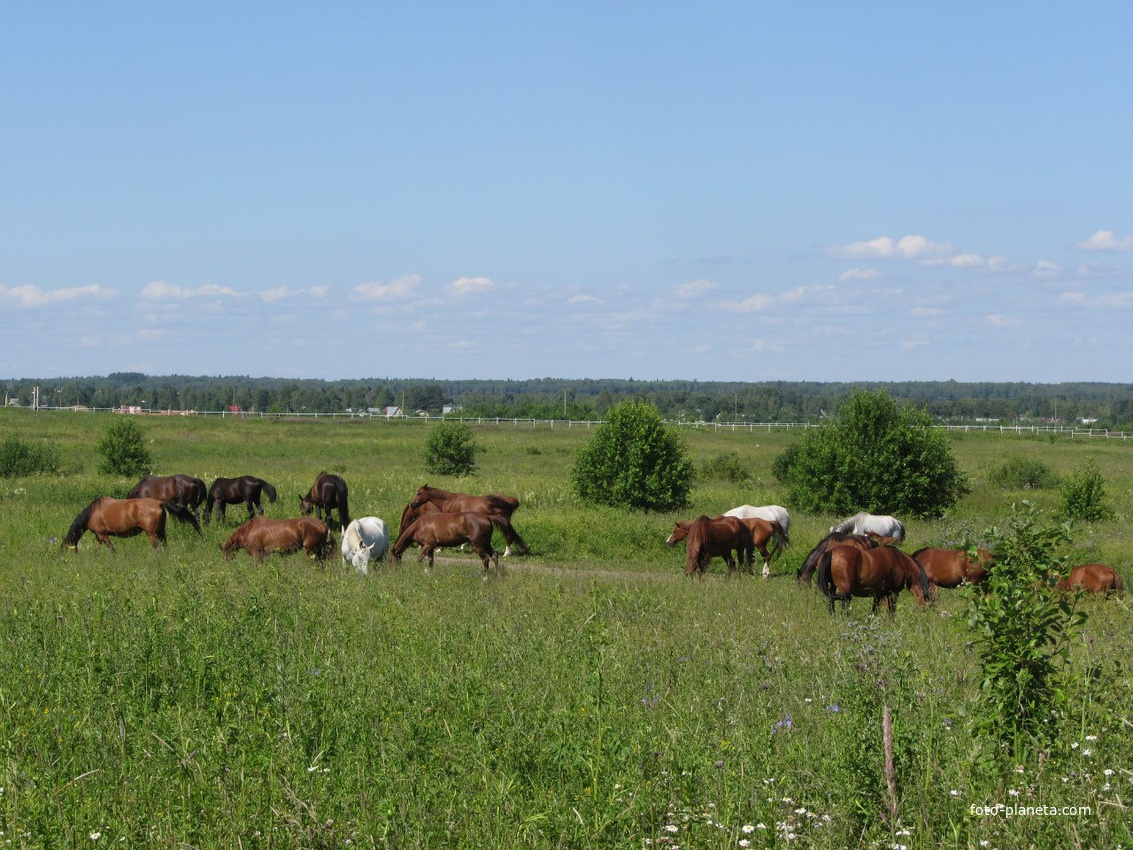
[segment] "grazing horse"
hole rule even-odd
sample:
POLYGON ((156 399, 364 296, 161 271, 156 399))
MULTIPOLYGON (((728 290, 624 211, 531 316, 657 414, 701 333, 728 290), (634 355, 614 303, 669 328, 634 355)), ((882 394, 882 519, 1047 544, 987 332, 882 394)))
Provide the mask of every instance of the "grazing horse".
POLYGON ((1059 591, 1068 592, 1079 587, 1088 592, 1108 595, 1114 592, 1119 598, 1123 598, 1123 581, 1120 575, 1112 568, 1103 564, 1089 564, 1072 567, 1067 577, 1058 582, 1056 586, 1059 591))
POLYGON ((981 583, 987 578, 987 568, 991 566, 992 554, 985 549, 977 549, 977 559, 974 563, 968 551, 964 549, 949 549, 925 547, 914 552, 911 557, 921 565, 925 572, 930 584, 935 587, 954 588, 965 582, 974 585, 981 583))
MULTIPOLYGON (((769 521, 755 517, 743 518, 732 516, 730 518, 739 519, 748 529, 751 534, 753 547, 759 551, 763 560, 762 578, 770 577, 770 561, 779 556, 784 548, 790 543, 785 531, 777 521, 769 521), (768 541, 773 541, 770 553, 767 547, 768 541)), ((693 520, 683 520, 676 523, 672 532, 665 542, 671 547, 681 540, 686 539, 693 520)), ((728 513, 715 519, 729 518, 728 513)))
POLYGON ((325 518, 330 523, 332 510, 337 509, 339 513, 339 527, 345 529, 350 523, 348 504, 348 488, 344 478, 324 471, 319 473, 308 494, 300 499, 301 512, 305 515, 309 515, 313 509, 320 519, 325 518))
POLYGON ((789 512, 779 505, 753 506, 745 504, 726 511, 724 516, 734 516, 741 519, 756 518, 778 522, 782 529, 784 535, 788 534, 791 520, 789 512))
POLYGON ((505 517, 475 512, 453 512, 433 511, 420 514, 408 527, 402 529, 390 553, 392 559, 399 561, 404 551, 411 543, 416 542, 422 549, 416 561, 420 562, 427 557, 431 569, 434 564, 434 552, 436 548, 458 546, 469 542, 476 554, 481 558, 486 574, 491 561, 499 573, 499 555, 491 546, 492 531, 497 527, 506 534, 510 521, 505 517))
POLYGON ((447 491, 427 485, 422 485, 403 511, 400 528, 406 529, 421 515, 431 510, 450 513, 472 512, 501 517, 509 521, 502 528, 506 542, 504 556, 510 556, 513 544, 523 554, 530 553, 529 547, 510 523, 512 515, 519 506, 519 500, 513 496, 494 494, 481 496, 447 491))
POLYGON ((799 583, 809 585, 818 566, 819 560, 822 554, 834 545, 844 544, 855 546, 861 549, 872 549, 881 545, 876 538, 869 535, 859 535, 837 532, 830 532, 808 554, 797 572, 797 579, 799 583))
POLYGON ((384 520, 371 516, 352 520, 344 531, 341 547, 341 551, 343 563, 351 563, 359 574, 367 574, 370 560, 381 560, 386 554, 388 547, 388 528, 384 520))
POLYGON ((874 515, 862 512, 855 515, 830 529, 832 531, 855 534, 864 534, 871 533, 881 537, 889 537, 898 542, 903 542, 905 535, 905 529, 903 524, 894 517, 886 515, 874 515))
POLYGON ((176 474, 169 476, 147 476, 141 479, 128 494, 127 498, 153 498, 165 502, 172 502, 187 508, 199 519, 199 509, 208 496, 203 480, 186 474, 176 474))
POLYGON ((146 498, 117 499, 105 496, 97 498, 76 517, 63 540, 62 548, 77 549, 80 538, 88 530, 93 534, 100 545, 104 544, 113 550, 113 545, 109 537, 129 537, 145 532, 154 550, 166 541, 166 514, 171 514, 180 521, 191 524, 199 534, 201 529, 196 517, 186 508, 175 503, 146 498))
POLYGON ((257 513, 262 516, 264 512, 261 502, 261 494, 266 495, 270 503, 275 503, 277 495, 275 488, 267 482, 257 477, 247 475, 236 478, 217 478, 209 490, 206 502, 204 519, 208 523, 214 511, 219 520, 225 520, 226 505, 245 503, 248 513, 248 519, 253 518, 257 513))
POLYGON ((817 583, 829 602, 830 610, 833 614, 835 601, 841 600, 845 610, 853 596, 873 597, 872 611, 876 611, 883 597, 891 615, 895 613, 897 597, 901 589, 908 588, 921 606, 931 599, 931 592, 924 569, 907 554, 897 548, 886 546, 863 550, 853 546, 842 544, 833 546, 820 556, 817 583))
POLYGON ((267 553, 276 552, 290 554, 301 549, 305 550, 307 559, 315 558, 322 559, 327 556, 333 543, 329 528, 322 520, 310 517, 283 519, 272 519, 256 515, 238 527, 220 547, 225 556, 234 557, 236 549, 246 549, 254 560, 261 561, 267 553))
POLYGON ((737 552, 739 565, 750 570, 754 545, 750 529, 743 521, 733 517, 722 517, 710 518, 703 515, 694 520, 688 521, 686 548, 686 575, 691 576, 695 571, 702 578, 712 557, 719 556, 728 564, 729 574, 737 570, 737 559, 733 559, 732 552, 737 552))

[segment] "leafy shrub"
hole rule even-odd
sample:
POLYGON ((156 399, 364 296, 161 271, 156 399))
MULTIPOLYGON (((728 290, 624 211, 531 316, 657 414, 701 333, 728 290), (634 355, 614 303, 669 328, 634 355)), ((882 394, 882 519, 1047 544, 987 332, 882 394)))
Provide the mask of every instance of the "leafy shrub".
POLYGON ((698 477, 707 480, 717 480, 735 483, 745 483, 751 480, 752 476, 750 472, 742 463, 737 453, 733 452, 724 452, 702 463, 698 470, 698 477))
POLYGON ((1039 460, 1018 455, 1012 455, 999 465, 992 469, 989 475, 989 484, 1004 489, 1050 489, 1058 486, 1060 481, 1058 474, 1046 464, 1039 460))
POLYGON ((791 502, 804 512, 846 514, 863 510, 873 513, 910 515, 924 518, 939 517, 968 491, 966 479, 951 453, 944 433, 933 428, 928 414, 909 405, 901 406, 886 392, 856 392, 841 405, 834 420, 808 432, 774 462, 774 473, 787 485, 791 502))
POLYGON ((150 472, 152 467, 152 458, 145 444, 144 432, 132 417, 117 417, 107 429, 98 446, 98 450, 103 458, 99 465, 99 473, 129 477, 144 476, 150 472))
POLYGON ((0 445, 0 476, 5 478, 54 473, 58 472, 60 465, 59 450, 51 444, 35 445, 26 443, 14 436, 6 438, 0 445))
POLYGON ((475 457, 477 449, 470 426, 461 422, 442 420, 431 427, 425 442, 424 455, 426 469, 431 473, 449 475, 463 475, 472 474, 476 470, 475 457))
POLYGON ((1090 461, 1085 467, 1077 469, 1064 480, 1060 492, 1060 513, 1068 519, 1087 521, 1109 521, 1115 518, 1116 512, 1106 493, 1103 476, 1095 461, 1090 461))
POLYGON ((682 437, 673 427, 666 426, 655 406, 644 402, 628 401, 611 407, 606 414, 607 421, 597 427, 592 438, 579 452, 572 470, 572 482, 576 492, 584 501, 610 506, 665 511, 687 506, 693 468, 682 437))

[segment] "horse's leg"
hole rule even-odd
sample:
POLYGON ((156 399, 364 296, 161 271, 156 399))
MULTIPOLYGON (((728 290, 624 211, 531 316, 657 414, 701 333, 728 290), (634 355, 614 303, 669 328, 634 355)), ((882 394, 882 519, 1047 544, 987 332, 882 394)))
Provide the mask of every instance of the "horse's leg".
POLYGON ((770 556, 764 542, 759 542, 757 546, 763 560, 762 578, 767 579, 770 575, 770 556))

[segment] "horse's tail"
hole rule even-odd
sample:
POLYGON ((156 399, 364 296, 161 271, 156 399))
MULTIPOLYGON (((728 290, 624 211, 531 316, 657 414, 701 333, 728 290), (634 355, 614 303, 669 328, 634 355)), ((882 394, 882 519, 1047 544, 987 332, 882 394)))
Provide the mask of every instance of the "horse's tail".
POLYGON ((191 524, 199 535, 203 532, 197 519, 190 510, 172 501, 164 501, 161 505, 167 513, 172 514, 178 521, 191 524))
POLYGON ((922 594, 925 601, 929 603, 935 602, 935 597, 932 591, 932 587, 928 579, 926 570, 920 563, 913 559, 913 563, 916 568, 916 574, 914 579, 922 594))
POLYGON ((95 506, 102 497, 97 498, 79 513, 71 525, 61 544, 62 548, 76 548, 80 539, 87 529, 87 524, 95 506))
POLYGON ((277 498, 277 490, 269 483, 260 479, 260 481, 262 492, 267 496, 269 503, 274 504, 277 498))
POLYGON ((785 530, 779 521, 770 521, 774 535, 775 541, 772 548, 771 555, 773 559, 778 558, 781 553, 790 543, 790 541, 785 530))
POLYGON ((897 528, 897 533, 892 537, 899 543, 904 541, 905 537, 905 526, 901 521, 895 520, 897 528))
POLYGON ((340 513, 340 521, 344 530, 350 521, 348 503, 348 488, 346 482, 340 478, 334 479, 334 485, 340 513))
POLYGON ((1112 588, 1115 591, 1118 598, 1123 598, 1124 593, 1123 580, 1120 574, 1115 571, 1113 575, 1112 588))
POLYGON ((830 602, 832 606, 835 601, 842 598, 832 577, 831 564, 832 555, 829 549, 820 556, 818 564, 816 580, 818 587, 830 602))
POLYGON ((193 503, 189 506, 195 509, 200 507, 207 499, 207 489, 205 483, 202 479, 193 477, 192 482, 193 484, 192 493, 190 500, 193 503))
POLYGON ((522 554, 530 554, 530 549, 519 533, 515 530, 508 517, 493 515, 487 515, 494 526, 499 529, 504 535, 507 546, 516 546, 522 554))
POLYGON ((491 494, 486 497, 490 506, 501 513, 510 518, 519 505, 519 500, 512 497, 505 497, 495 494, 491 494))

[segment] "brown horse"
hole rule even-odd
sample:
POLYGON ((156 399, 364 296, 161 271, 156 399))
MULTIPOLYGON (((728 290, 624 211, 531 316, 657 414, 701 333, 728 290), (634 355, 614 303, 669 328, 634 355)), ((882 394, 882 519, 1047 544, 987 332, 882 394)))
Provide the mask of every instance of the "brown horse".
POLYGON ((146 534, 152 547, 156 549, 166 541, 166 516, 171 513, 178 521, 190 523, 200 534, 201 528, 195 516, 186 508, 177 504, 148 498, 116 499, 104 496, 96 499, 80 512, 70 527, 62 543, 63 548, 77 549, 80 538, 88 530, 93 534, 100 545, 104 544, 114 550, 110 537, 130 537, 142 533, 146 534))
POLYGON ((860 549, 873 549, 880 545, 876 537, 865 534, 861 535, 843 532, 829 532, 808 554, 797 572, 797 579, 800 584, 809 584, 818 566, 821 555, 834 545, 842 544, 855 546, 860 549))
POLYGON ((140 480, 129 493, 127 498, 153 498, 165 502, 172 502, 187 508, 199 519, 199 509, 207 497, 207 491, 203 480, 186 474, 176 474, 169 476, 147 476, 140 480))
POLYGON ((688 521, 686 548, 686 575, 691 576, 695 571, 702 578, 712 557, 721 556, 728 566, 729 573, 736 572, 738 559, 739 566, 750 570, 754 546, 750 529, 743 521, 737 518, 724 516, 712 518, 703 515, 694 520, 688 521), (733 558, 732 551, 737 553, 738 558, 733 558))
POLYGON ((885 546, 864 550, 852 545, 839 544, 831 547, 819 557, 817 584, 829 601, 830 612, 834 611, 834 601, 841 600, 845 609, 853 596, 873 597, 872 611, 876 611, 884 597, 891 615, 895 613, 897 597, 901 589, 908 588, 921 606, 931 599, 931 592, 924 569, 907 554, 897 548, 885 546))
POLYGON ((264 512, 261 502, 261 494, 266 495, 270 503, 274 503, 277 497, 277 492, 271 484, 254 476, 247 475, 236 478, 217 478, 209 489, 205 505, 204 519, 207 523, 215 512, 217 518, 223 522, 225 518, 226 505, 245 503, 249 519, 253 518, 257 513, 262 516, 264 512))
MULTIPOLYGON (((746 525, 751 533, 753 546, 760 552, 763 560, 762 574, 765 579, 770 576, 770 561, 779 556, 783 550, 790 542, 786 532, 778 521, 771 521, 754 517, 737 518, 746 525), (773 542, 770 551, 767 545, 769 541, 773 542)), ((689 528, 693 520, 683 520, 676 523, 672 532, 665 542, 671 547, 678 542, 687 538, 689 528)))
POLYGON ((273 519, 257 516, 240 525, 220 547, 225 556, 234 557, 235 550, 246 549, 254 560, 261 561, 267 553, 276 552, 289 554, 304 549, 308 560, 314 557, 322 560, 332 550, 334 542, 327 524, 319 519, 308 517, 284 519, 273 519))
POLYGON ((499 568, 499 555, 491 546, 492 531, 497 527, 506 534, 511 522, 505 517, 473 512, 454 513, 439 511, 421 513, 408 527, 402 529, 390 553, 392 558, 399 561, 404 551, 411 543, 416 542, 422 549, 416 561, 420 562, 428 556, 430 569, 434 564, 434 550, 441 547, 451 547, 469 543, 483 562, 485 573, 489 568, 489 561, 493 563, 498 574, 499 568))
POLYGON ((922 566, 930 584, 935 587, 954 588, 965 582, 974 585, 979 584, 987 578, 987 570, 992 564, 992 554, 986 549, 977 549, 977 560, 973 562, 968 550, 925 547, 914 552, 911 557, 922 566))
POLYGON ((323 519, 325 510, 325 520, 330 524, 332 508, 339 511, 339 528, 344 529, 349 525, 348 488, 344 478, 324 471, 319 473, 308 494, 300 499, 300 510, 305 515, 309 515, 314 508, 317 518, 323 519))
POLYGON ((433 511, 448 513, 458 513, 469 512, 505 518, 508 522, 503 528, 506 543, 504 556, 510 556, 513 544, 522 555, 530 553, 529 547, 510 523, 513 514, 520 504, 516 497, 499 494, 490 494, 481 496, 447 491, 427 485, 422 485, 404 509, 399 529, 407 529, 420 515, 433 511))
POLYGON ((1079 587, 1088 592, 1108 595, 1115 592, 1119 599, 1123 597, 1123 581, 1120 575, 1112 568, 1103 564, 1089 564, 1072 567, 1067 577, 1058 582, 1056 586, 1059 591, 1069 592, 1079 587))

